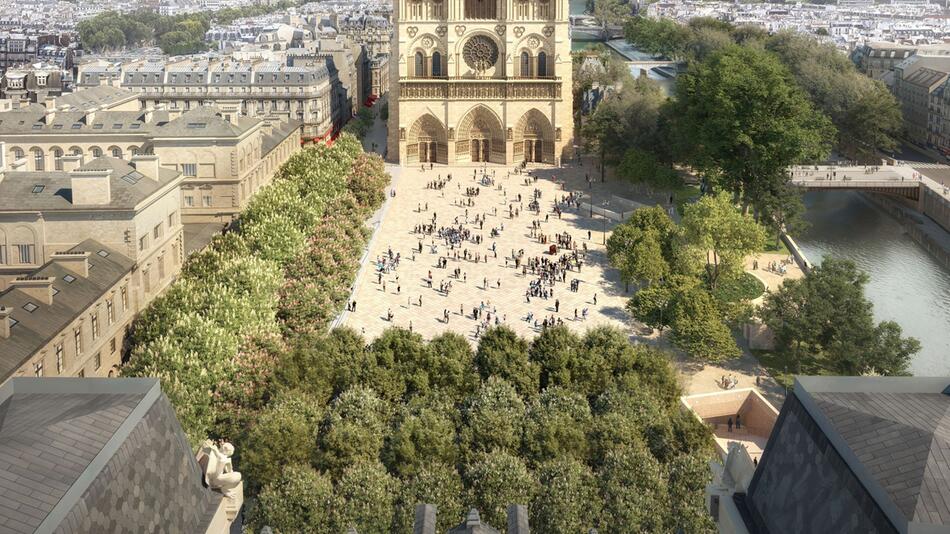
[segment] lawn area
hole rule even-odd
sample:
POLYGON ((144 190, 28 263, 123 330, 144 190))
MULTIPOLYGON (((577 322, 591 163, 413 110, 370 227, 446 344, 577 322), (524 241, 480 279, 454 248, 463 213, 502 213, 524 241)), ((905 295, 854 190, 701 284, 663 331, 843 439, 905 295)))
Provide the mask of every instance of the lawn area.
POLYGON ((782 240, 777 238, 777 236, 773 235, 768 235, 766 239, 765 245, 761 252, 772 253, 789 254, 789 251, 782 240))
POLYGON ((764 284, 752 274, 744 271, 740 276, 730 279, 724 279, 720 281, 713 293, 716 298, 723 302, 737 302, 741 300, 751 300, 760 296, 765 290, 764 284))
POLYGON ((788 388, 792 387, 794 380, 794 370, 790 368, 787 369, 785 359, 773 352, 769 351, 752 349, 751 351, 762 366, 766 368, 768 372, 776 381, 780 385, 788 388))
POLYGON ((675 205, 678 212, 682 213, 684 206, 688 203, 696 199, 700 196, 700 191, 697 185, 684 184, 671 192, 674 198, 675 205))

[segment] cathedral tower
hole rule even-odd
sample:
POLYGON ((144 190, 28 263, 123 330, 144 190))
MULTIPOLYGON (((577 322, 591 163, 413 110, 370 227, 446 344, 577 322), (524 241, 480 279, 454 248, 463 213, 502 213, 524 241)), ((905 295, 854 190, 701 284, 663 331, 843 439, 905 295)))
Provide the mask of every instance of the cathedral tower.
POLYGON ((512 164, 524 161, 557 164, 572 149, 572 71, 567 0, 394 0, 395 33, 392 47, 388 159, 405 164, 431 162, 452 164, 478 162, 512 164))

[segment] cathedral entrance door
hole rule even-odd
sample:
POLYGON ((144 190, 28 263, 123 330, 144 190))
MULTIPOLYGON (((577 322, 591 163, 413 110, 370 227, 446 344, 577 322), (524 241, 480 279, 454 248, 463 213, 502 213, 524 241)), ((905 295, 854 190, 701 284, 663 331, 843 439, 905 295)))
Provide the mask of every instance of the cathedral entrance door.
POLYGON ((419 150, 419 160, 422 164, 430 161, 428 151, 429 143, 425 142, 420 142, 418 150, 419 150))
POLYGON ((490 139, 472 139, 472 162, 490 162, 490 139))

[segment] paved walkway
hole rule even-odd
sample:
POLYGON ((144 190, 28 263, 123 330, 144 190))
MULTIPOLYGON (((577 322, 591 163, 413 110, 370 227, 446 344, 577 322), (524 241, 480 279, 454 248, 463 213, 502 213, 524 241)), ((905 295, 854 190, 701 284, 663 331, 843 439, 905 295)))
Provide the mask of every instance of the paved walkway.
MULTIPOLYGON (((603 241, 615 223, 591 218, 573 207, 564 210, 560 219, 552 210, 555 199, 567 194, 562 188, 562 183, 584 183, 583 167, 534 169, 536 175, 559 173, 560 180, 541 179, 525 184, 526 175, 509 174, 509 166, 487 166, 488 175, 494 174, 495 185, 484 185, 475 177, 476 167, 440 167, 423 171, 416 167, 401 167, 394 197, 390 197, 367 258, 370 266, 360 273, 354 293, 357 311, 345 314, 342 322, 373 338, 391 325, 410 327, 428 339, 449 329, 464 334, 475 344, 477 331, 485 326, 505 322, 522 336, 534 337, 545 319, 559 320, 580 332, 600 323, 628 327, 625 306, 628 298, 616 272, 608 266, 603 241), (557 282, 549 299, 524 296, 531 281, 539 277, 515 268, 511 252, 524 250, 524 258, 559 259, 565 250, 549 255, 550 243, 544 244, 531 234, 534 222, 553 243, 559 233, 570 235, 583 262, 580 271, 567 271, 567 282, 557 282), (472 238, 453 249, 437 236, 418 234, 415 226, 430 223, 435 216, 436 227, 455 226, 471 232, 472 238), (379 275, 373 262, 389 257, 389 251, 401 258, 398 269, 379 275), (451 175, 452 179, 443 190, 427 189, 427 183, 451 175), (540 192, 540 215, 528 210, 535 189, 540 192), (570 281, 577 279, 579 288, 576 292, 569 291, 570 281), (440 291, 441 284, 452 283, 448 293, 440 291), (446 268, 438 268, 439 259, 446 258, 446 268), (482 310, 479 320, 472 315, 475 308, 482 310), (476 196, 465 195, 469 188, 478 192, 476 196), (476 217, 484 217, 484 224, 476 223, 476 217), (520 214, 509 215, 509 210, 520 210, 520 214), (481 244, 471 241, 480 235, 481 244), (585 307, 589 318, 582 318, 585 307), (431 271, 432 287, 427 283, 431 271)), ((595 182, 588 191, 596 196, 609 196, 609 190, 595 182)))

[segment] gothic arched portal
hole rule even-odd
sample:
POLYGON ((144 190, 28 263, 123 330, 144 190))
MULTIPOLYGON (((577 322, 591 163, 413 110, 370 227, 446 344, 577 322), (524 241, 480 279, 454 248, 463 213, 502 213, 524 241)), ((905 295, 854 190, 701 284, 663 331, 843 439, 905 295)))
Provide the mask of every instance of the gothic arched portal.
POLYGON ((506 146, 502 123, 494 113, 484 106, 479 105, 472 109, 463 117, 457 129, 456 140, 456 157, 458 161, 505 163, 506 155, 506 146))
POLYGON ((448 155, 447 135, 444 127, 440 121, 431 114, 427 113, 418 118, 409 130, 407 137, 407 163, 429 162, 436 163, 447 163, 448 155))

